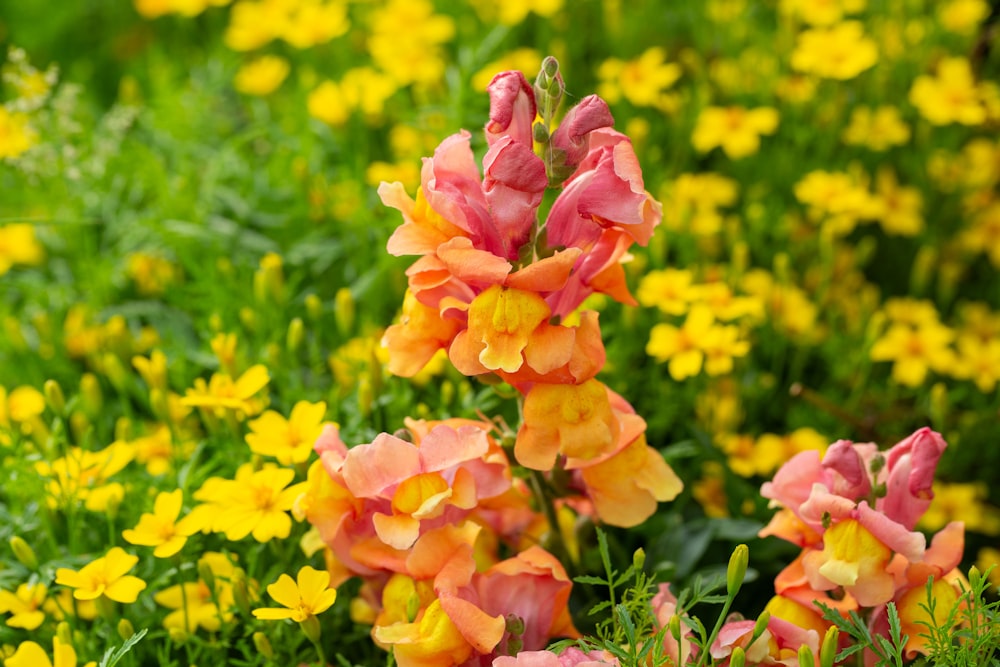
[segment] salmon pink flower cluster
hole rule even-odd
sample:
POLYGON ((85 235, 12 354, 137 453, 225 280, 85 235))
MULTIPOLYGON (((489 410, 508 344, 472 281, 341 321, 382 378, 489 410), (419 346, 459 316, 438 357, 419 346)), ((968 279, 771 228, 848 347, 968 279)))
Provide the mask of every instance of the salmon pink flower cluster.
POLYGON ((557 467, 570 471, 574 485, 602 522, 623 526, 636 525, 652 514, 658 502, 673 499, 682 488, 679 479, 644 439, 645 423, 624 399, 595 378, 606 360, 596 311, 580 310, 585 298, 598 292, 630 305, 635 302, 628 289, 622 264, 632 244, 646 245, 661 218, 660 205, 644 188, 641 170, 629 138, 612 128, 613 119, 605 102, 592 94, 570 109, 554 131, 552 115, 563 93, 563 83, 554 60, 548 60, 533 87, 520 71, 498 73, 488 87, 491 102, 481 174, 476 162, 468 131, 447 137, 423 164, 421 186, 412 199, 400 183, 384 184, 378 189, 384 203, 401 211, 404 221, 387 242, 390 254, 419 256, 407 271, 409 288, 400 322, 388 328, 382 342, 389 350, 389 371, 406 377, 418 373, 438 350, 446 350, 453 365, 466 376, 497 376, 523 395, 523 422, 517 432, 513 453, 519 465, 545 473, 557 467), (544 220, 538 211, 549 187, 560 190, 544 220))
MULTIPOLYGON (((921 622, 942 626, 961 593, 962 576, 958 569, 964 546, 964 526, 960 521, 946 525, 927 546, 925 535, 913 529, 933 499, 932 482, 946 443, 938 433, 924 427, 883 453, 875 443, 834 442, 822 457, 815 450, 799 453, 782 466, 760 492, 780 509, 760 536, 776 536, 802 547, 802 554, 776 577, 776 595, 765 608, 770 614, 767 630, 751 647, 745 647, 748 664, 789 664, 804 644, 817 657, 820 642, 831 625, 816 603, 821 603, 845 615, 854 610, 867 618, 873 634, 889 635, 887 605, 894 602, 907 640, 904 650, 908 660, 926 652, 926 629, 921 622), (933 619, 926 610, 928 581, 938 614, 933 619)), ((711 652, 718 660, 751 637, 754 623, 747 620, 725 626, 711 652)))
POLYGON ((518 391, 522 421, 515 430, 499 419, 407 420, 404 429, 349 448, 335 426, 327 425, 314 445, 320 459, 313 465, 295 511, 313 524, 325 546, 333 584, 355 575, 364 581, 352 610, 372 624, 372 639, 403 667, 506 664, 606 664, 602 657, 573 651, 558 657, 543 650, 554 637, 579 637, 567 609, 572 584, 562 561, 540 545, 572 559, 574 537, 564 536, 561 515, 623 526, 635 526, 680 492, 682 483, 645 437, 646 424, 627 401, 596 378, 606 359, 596 312, 580 309, 585 299, 596 292, 633 305, 622 266, 633 243, 647 244, 660 219, 660 206, 646 191, 630 139, 615 130, 607 104, 595 95, 582 99, 551 132, 563 84, 555 60, 548 60, 533 87, 520 72, 502 72, 488 85, 491 105, 480 174, 468 131, 449 136, 424 163, 421 186, 412 199, 400 183, 384 184, 378 189, 384 202, 402 212, 403 222, 387 242, 390 254, 419 256, 407 272, 409 285, 400 322, 388 328, 383 338, 391 373, 413 377, 442 349, 463 375, 499 378, 518 391), (544 220, 538 211, 549 188, 560 190, 544 220))

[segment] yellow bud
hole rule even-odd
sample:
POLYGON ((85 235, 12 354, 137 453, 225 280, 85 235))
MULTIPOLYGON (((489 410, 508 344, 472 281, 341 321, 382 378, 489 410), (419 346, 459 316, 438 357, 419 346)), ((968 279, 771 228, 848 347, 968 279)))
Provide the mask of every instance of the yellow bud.
POLYGON ((731 556, 727 570, 726 585, 727 583, 727 593, 730 597, 734 597, 742 585, 748 566, 748 547, 744 544, 740 544, 736 548, 731 556))
POLYGON ((680 642, 681 634, 681 620, 679 615, 675 614, 670 617, 668 624, 668 629, 671 635, 676 641, 680 642))
POLYGON ((81 406, 86 414, 90 417, 96 417, 101 411, 103 404, 103 396, 98 378, 93 373, 87 372, 82 374, 80 381, 80 390, 81 406))
POLYGON ((334 299, 334 312, 336 325, 341 335, 347 337, 353 330, 356 311, 355 302, 350 289, 346 287, 342 287, 336 293, 334 299))
POLYGON ((128 417, 122 416, 117 419, 115 423, 114 435, 115 439, 124 441, 131 439, 132 427, 132 422, 128 417))
POLYGON ((214 313, 210 316, 209 323, 209 327, 211 331, 215 333, 219 332, 223 330, 224 325, 223 321, 221 317, 218 313, 214 313))
POLYGON ((248 307, 242 307, 239 312, 239 319, 245 328, 250 331, 255 331, 257 327, 258 321, 257 316, 254 310, 248 307))
POLYGON ((128 619, 123 617, 119 621, 117 625, 117 631, 120 637, 124 641, 128 641, 135 633, 134 626, 128 619))
POLYGON ((64 394, 58 382, 53 379, 49 379, 44 382, 43 391, 47 404, 54 414, 61 416, 65 413, 66 403, 64 394))
POLYGON ((375 394, 371 382, 367 376, 360 376, 358 383, 358 400, 360 412, 362 416, 367 416, 371 413, 372 405, 374 401, 375 394))
POLYGON ((153 413, 157 418, 163 421, 169 421, 170 415, 169 401, 166 392, 159 388, 152 388, 149 395, 150 401, 150 406, 153 413))
POLYGON ((253 643, 257 651, 267 659, 274 659, 274 653, 273 648, 267 636, 261 632, 255 632, 252 636, 253 643))
POLYGON ((304 338, 304 325, 301 318, 296 317, 291 320, 288 327, 286 338, 286 346, 289 353, 294 354, 300 349, 304 338))
POLYGON ((737 646, 732 649, 729 663, 730 667, 744 667, 746 660, 744 648, 737 646))
POLYGON ((251 612, 251 605, 250 596, 246 574, 242 568, 235 568, 231 578, 232 592, 235 604, 245 616, 250 616, 251 612))
POLYGON ((82 441, 91 427, 91 423, 87 415, 80 411, 74 411, 70 416, 69 422, 71 431, 75 441, 82 441))
POLYGON ((189 636, 187 632, 183 628, 174 626, 168 629, 168 634, 172 642, 176 644, 184 644, 187 640, 189 636))
POLYGON ((7 316, 3 320, 5 335, 7 344, 13 349, 18 350, 25 350, 28 346, 22 330, 20 321, 16 318, 7 316))
POLYGON ((641 571, 643 569, 645 560, 645 554, 644 550, 640 547, 635 550, 632 561, 633 566, 637 571, 641 571))
POLYGON ((63 644, 69 645, 73 645, 73 638, 71 626, 66 621, 58 622, 56 629, 56 634, 63 644))
POLYGON ((10 546, 16 558, 19 562, 30 570, 37 570, 38 566, 37 558, 33 550, 23 538, 16 535, 10 538, 10 546))
POLYGON ((126 391, 130 377, 120 360, 117 356, 111 353, 106 353, 102 358, 102 362, 104 373, 108 378, 114 387, 114 388, 123 393, 126 391))
POLYGON ((321 318, 323 309, 322 300, 315 294, 310 294, 305 297, 305 305, 307 314, 311 321, 317 321, 321 318))
POLYGON ((308 639, 312 642, 318 644, 321 636, 321 629, 319 621, 316 616, 310 615, 300 622, 300 627, 308 639))

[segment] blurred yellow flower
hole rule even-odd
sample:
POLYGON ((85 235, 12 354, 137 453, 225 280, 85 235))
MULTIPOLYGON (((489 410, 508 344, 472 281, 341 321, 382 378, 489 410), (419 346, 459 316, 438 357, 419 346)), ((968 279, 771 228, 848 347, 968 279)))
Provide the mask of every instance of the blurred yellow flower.
MULTIPOLYGON (((44 258, 44 250, 36 239, 34 226, 26 223, 15 223, 0 227, 0 276, 4 275, 15 265, 31 266, 40 264, 44 258)), ((0 116, 0 158, 3 158, 3 137, 2 116, 0 116)))
POLYGON ((919 527, 932 532, 938 531, 952 521, 964 521, 966 530, 992 536, 1000 535, 1000 508, 988 504, 989 490, 984 482, 967 483, 949 483, 935 480, 933 484, 933 499, 929 507, 919 520, 919 527))
POLYGON ((669 373, 673 379, 679 381, 698 374, 703 368, 708 375, 721 375, 731 372, 733 364, 733 357, 743 356, 749 351, 749 342, 739 339, 739 332, 736 326, 717 325, 709 307, 699 303, 692 306, 682 326, 678 327, 665 323, 656 324, 651 330, 646 349, 647 354, 662 362, 667 360, 669 373))
POLYGON ((235 382, 228 374, 214 373, 207 384, 202 378, 196 378, 194 387, 187 390, 181 404, 188 406, 213 410, 217 416, 222 417, 228 409, 240 416, 252 416, 258 414, 263 407, 261 400, 254 397, 270 382, 269 373, 264 365, 255 365, 247 370, 235 382))
POLYGON ((144 252, 136 252, 129 255, 126 261, 126 275, 134 282, 139 293, 146 296, 158 296, 164 294, 168 288, 178 281, 180 277, 180 268, 169 260, 160 256, 144 252))
POLYGON ((661 47, 651 47, 634 59, 627 61, 616 58, 608 58, 597 68, 597 74, 600 80, 596 91, 610 104, 615 104, 623 97, 635 106, 656 108, 666 111, 674 109, 677 105, 676 99, 666 92, 680 77, 683 72, 679 64, 667 62, 666 51, 661 47))
POLYGON ((843 131, 842 138, 846 144, 863 146, 877 152, 887 151, 891 147, 905 144, 910 139, 910 130, 906 123, 902 121, 898 108, 890 105, 883 105, 873 109, 866 106, 856 107, 852 112, 848 127, 843 131))
POLYGON ((455 33, 454 20, 449 16, 434 13, 434 5, 428 0, 390 0, 371 13, 371 32, 367 42, 369 52, 376 65, 400 85, 417 84, 435 84, 443 79, 445 68, 445 59, 441 46, 451 40, 455 33))
POLYGON ((954 338, 954 332, 944 325, 937 323, 928 323, 915 327, 904 324, 891 324, 885 334, 875 342, 870 351, 870 358, 874 361, 893 361, 891 374, 894 381, 909 387, 917 387, 924 383, 928 371, 946 372, 955 364, 955 355, 950 345, 954 338))
POLYGON ((272 409, 265 412, 258 418, 247 423, 252 432, 245 436, 246 441, 253 453, 276 458, 281 465, 290 465, 303 462, 307 460, 320 433, 329 422, 322 421, 327 407, 325 402, 311 403, 300 400, 293 408, 288 419, 272 409))
POLYGON ((345 96, 339 83, 329 80, 324 81, 309 94, 307 100, 307 106, 309 115, 330 125, 335 126, 343 125, 350 117, 352 110, 348 107, 345 96))
POLYGON ((288 75, 290 68, 288 61, 281 57, 270 55, 264 55, 242 65, 235 75, 234 84, 236 90, 247 95, 260 96, 267 96, 278 88, 288 75))
POLYGON ((938 4, 937 14, 940 24, 947 30, 954 33, 965 35, 972 34, 983 20, 989 16, 990 6, 986 0, 948 0, 938 4))
POLYGON ((797 16, 807 23, 818 26, 827 26, 841 21, 845 15, 853 14, 863 11, 866 5, 866 0, 779 0, 779 10, 784 14, 791 14, 797 16))
POLYGON ((982 393, 988 394, 992 393, 1000 380, 1000 339, 984 340, 976 336, 968 335, 960 335, 957 340, 958 364, 953 370, 953 375, 958 378, 972 380, 982 393))
POLYGON ((277 581, 267 587, 268 594, 285 608, 262 608, 253 610, 254 618, 266 620, 275 620, 290 619, 300 623, 327 610, 335 602, 337 595, 336 589, 330 588, 330 572, 323 570, 317 570, 308 565, 299 570, 295 581, 288 574, 282 574, 277 581))
POLYGON ((660 198, 662 203, 663 223, 667 228, 677 231, 686 231, 699 236, 706 236, 719 233, 722 229, 724 220, 719 208, 735 205, 738 193, 738 185, 736 181, 718 174, 707 172, 680 174, 675 180, 665 185, 660 198))
POLYGON ((90 511, 104 511, 110 503, 119 503, 124 494, 124 488, 118 483, 108 483, 108 478, 121 470, 132 460, 133 452, 124 441, 117 441, 102 450, 94 452, 75 447, 68 447, 66 455, 51 462, 39 461, 34 466, 39 475, 51 479, 46 485, 50 507, 65 507, 81 500, 90 511))
POLYGON ((918 234, 924 229, 924 220, 922 215, 923 199, 919 190, 915 187, 901 186, 897 181, 895 174, 889 166, 878 169, 874 197, 878 211, 877 216, 878 222, 886 233, 904 236, 913 236, 918 234))
MULTIPOLYGON (((562 9, 565 0, 474 0, 472 4, 484 23, 498 22, 506 26, 512 26, 520 24, 530 12, 539 16, 550 18, 562 9)), ((527 75, 531 78, 530 70, 523 70, 527 75)))
POLYGON ((878 60, 878 51, 874 41, 865 36, 862 24, 857 21, 845 21, 826 28, 817 28, 806 30, 799 34, 795 48, 791 56, 792 69, 825 78, 844 80, 853 78, 876 64, 878 60))
POLYGON ((976 82, 968 59, 961 57, 948 57, 938 63, 935 76, 923 75, 917 77, 909 91, 909 100, 929 122, 935 125, 945 125, 953 123, 968 125, 979 125, 987 119, 986 109, 983 103, 980 89, 976 82))
MULTIPOLYGON (((166 629, 183 629, 190 634, 200 627, 210 632, 217 632, 223 624, 231 621, 234 615, 232 610, 234 601, 232 582, 233 575, 236 568, 228 555, 217 552, 205 552, 198 562, 198 572, 211 572, 210 584, 200 578, 194 582, 186 582, 162 589, 153 596, 156 603, 172 610, 165 618, 163 624, 166 629)), ((255 585, 251 585, 251 592, 255 589, 255 585)))
POLYGON ((194 521, 187 518, 177 521, 182 507, 183 495, 182 489, 176 489, 170 492, 160 492, 155 499, 153 513, 144 513, 135 528, 123 530, 122 536, 129 544, 155 547, 153 555, 158 558, 167 558, 176 554, 182 549, 188 537, 201 529, 194 521))
POLYGON ((857 178, 847 173, 816 170, 807 174, 794 185, 794 193, 797 200, 809 207, 808 214, 810 220, 818 224, 822 224, 838 235, 849 233, 860 219, 873 219, 878 211, 878 204, 863 184, 859 183, 857 178))
POLYGON ((282 39, 295 48, 304 49, 326 42, 346 33, 350 27, 346 5, 342 0, 325 1, 321 0, 241 0, 234 4, 230 13, 230 21, 224 34, 225 44, 234 51, 251 51, 261 47, 275 39, 282 39))
POLYGON ((124 603, 134 603, 139 593, 146 588, 146 583, 140 578, 126 574, 139 561, 138 557, 127 553, 119 547, 112 547, 105 556, 90 562, 78 571, 67 568, 56 569, 55 583, 75 589, 72 593, 77 600, 94 600, 102 596, 114 601, 124 603))
POLYGON ((6 106, 0 104, 0 160, 18 157, 37 143, 38 135, 28 123, 28 116, 23 113, 9 111, 6 106))
POLYGON ((692 143, 699 152, 707 152, 716 147, 721 147, 728 157, 735 160, 754 154, 760 149, 760 136, 772 134, 777 130, 779 115, 776 109, 769 107, 750 109, 735 107, 707 107, 701 111, 692 135, 692 143))
POLYGON ((647 307, 656 307, 664 313, 671 315, 681 315, 687 312, 689 304, 694 298, 693 285, 693 275, 691 271, 680 269, 651 270, 643 276, 636 293, 636 297, 640 304, 647 307))
MULTIPOLYGON (((14 653, 5 659, 4 667, 77 667, 77 655, 72 645, 65 643, 57 634, 53 639, 53 659, 51 660, 43 648, 38 644, 32 641, 22 642, 14 653)), ((97 663, 93 661, 85 663, 84 667, 94 667, 97 663)))
MULTIPOLYGON (((510 70, 516 70, 524 72, 529 79, 541 69, 542 55, 536 49, 524 47, 515 49, 506 53, 498 59, 487 64, 474 74, 471 81, 472 89, 479 92, 486 91, 488 84, 497 73, 510 70)), ((509 3, 503 2, 499 6, 504 6, 509 3)))
POLYGON ((7 626, 31 631, 37 629, 45 621, 45 613, 42 608, 47 598, 48 589, 44 584, 37 582, 21 583, 14 592, 0 590, 0 614, 12 614, 6 621, 7 626))
POLYGON ((971 252, 976 253, 981 252, 985 253, 994 267, 1000 268, 1000 200, 991 204, 974 216, 969 226, 959 234, 959 240, 962 246, 971 252))

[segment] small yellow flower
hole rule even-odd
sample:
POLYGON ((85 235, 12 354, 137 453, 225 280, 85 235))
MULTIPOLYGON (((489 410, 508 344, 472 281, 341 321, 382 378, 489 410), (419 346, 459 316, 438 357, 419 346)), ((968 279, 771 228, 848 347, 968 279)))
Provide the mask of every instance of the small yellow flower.
POLYGON ((8 613, 12 615, 5 621, 9 627, 20 628, 30 631, 37 629, 43 622, 45 618, 45 613, 42 608, 47 596, 47 587, 40 583, 25 583, 19 585, 15 592, 0 590, 0 613, 8 613))
POLYGON ((251 450, 257 454, 276 457, 281 465, 289 465, 306 461, 312 451, 313 445, 326 424, 323 420, 326 409, 325 402, 313 403, 299 401, 293 408, 288 420, 276 411, 269 410, 248 424, 251 431, 245 438, 251 450))
MULTIPOLYGON (((205 552, 198 562, 198 573, 210 573, 210 583, 200 578, 194 582, 186 582, 165 588, 157 592, 153 597, 156 603, 172 610, 164 620, 163 624, 166 629, 180 629, 192 634, 200 627, 210 632, 217 632, 224 623, 229 623, 233 618, 234 596, 232 582, 236 568, 229 556, 218 552, 205 552)), ((256 597, 257 584, 252 579, 249 583, 249 592, 252 597, 256 597)))
POLYGON ((234 84, 236 90, 247 95, 260 96, 265 96, 275 91, 288 75, 290 68, 288 61, 278 56, 264 55, 243 65, 235 75, 234 84))
POLYGON ((935 76, 923 75, 917 77, 910 90, 909 100, 929 122, 935 125, 945 125, 953 123, 968 125, 979 125, 986 120, 987 115, 980 88, 976 82, 968 59, 961 57, 944 58, 938 65, 935 76))
MULTIPOLYGON (((30 641, 21 642, 14 654, 4 660, 4 667, 77 667, 77 655, 72 645, 64 643, 58 636, 53 636, 53 659, 51 660, 42 647, 37 643, 30 641)), ((85 664, 84 667, 92 667, 97 664, 92 661, 85 664)))
POLYGON ((898 108, 890 105, 884 105, 873 109, 865 106, 858 107, 853 110, 848 126, 841 135, 845 144, 863 146, 873 151, 880 152, 887 150, 893 146, 906 144, 910 137, 910 128, 902 121, 898 108))
MULTIPOLYGON (((15 265, 30 266, 40 265, 44 258, 44 250, 36 239, 34 226, 26 223, 16 223, 0 227, 0 276, 6 273, 15 265)), ((4 129, 0 118, 0 159, 3 156, 4 129)))
POLYGON ((11 112, 4 106, 0 104, 0 160, 7 158, 16 158, 31 148, 38 140, 37 134, 28 123, 28 117, 25 113, 11 112))
POLYGON ((123 531, 123 537, 130 544, 155 547, 153 555, 158 558, 167 558, 179 552, 186 542, 187 537, 198 531, 199 527, 193 521, 185 519, 178 521, 184 495, 180 488, 170 492, 160 492, 154 503, 154 513, 143 513, 136 528, 123 531))
POLYGON ((667 62, 665 50, 661 47, 651 47, 634 59, 629 61, 611 58, 603 62, 596 73, 601 80, 597 92, 610 103, 614 104, 623 97, 635 106, 658 108, 662 110, 669 110, 676 106, 672 96, 666 91, 681 77, 682 69, 677 63, 667 62))
POLYGON ((989 3, 985 0, 949 0, 938 5, 938 18, 942 26, 947 30, 954 33, 965 35, 973 33, 979 25, 990 13, 989 3))
POLYGON ((485 91, 493 77, 499 72, 511 70, 516 70, 528 73, 537 72, 540 68, 543 56, 534 48, 519 48, 506 53, 498 59, 490 62, 473 75, 471 83, 474 90, 478 92, 485 91))
POLYGON ((642 306, 650 307, 655 306, 663 313, 671 315, 681 315, 687 312, 690 302, 694 299, 693 275, 690 271, 681 269, 652 270, 642 277, 637 292, 637 299, 642 306))
POLYGON ((94 600, 102 596, 114 601, 125 603, 135 603, 139 593, 146 588, 146 583, 140 578, 125 574, 139 561, 138 557, 127 553, 119 547, 112 547, 105 556, 97 559, 86 565, 78 571, 66 568, 57 568, 55 583, 75 589, 72 595, 78 600, 94 600))
POLYGON ((330 588, 330 572, 320 571, 306 565, 298 573, 296 581, 286 574, 282 574, 277 581, 267 587, 268 595, 286 608, 263 608, 253 610, 253 614, 257 619, 272 620, 290 619, 298 622, 302 622, 325 611, 335 602, 337 595, 336 589, 330 588))
POLYGON ((892 324, 886 332, 872 347, 869 357, 874 361, 893 361, 892 379, 905 386, 916 387, 923 383, 929 370, 943 372, 954 365, 955 355, 950 346, 955 334, 948 328, 938 323, 930 323, 915 328, 904 324, 892 324))
POLYGON ((777 129, 779 118, 778 110, 768 107, 749 109, 738 107, 709 107, 701 111, 692 136, 692 143, 699 152, 707 152, 716 147, 721 147, 728 157, 735 160, 754 154, 760 149, 760 135, 773 134, 777 129))
POLYGON ((826 28, 817 28, 803 31, 799 36, 791 58, 791 67, 797 71, 813 74, 820 77, 842 80, 850 79, 875 65, 878 60, 878 51, 875 42, 864 35, 862 23, 856 21, 846 21, 826 28))
POLYGON ((288 512, 292 509, 304 485, 298 484, 288 487, 295 474, 295 470, 271 466, 255 471, 246 463, 237 472, 235 479, 209 478, 193 496, 204 504, 192 510, 192 521, 199 525, 209 525, 214 532, 223 532, 229 540, 240 540, 251 534, 259 542, 265 542, 275 537, 283 539, 289 535, 292 524, 288 512))
POLYGON ((214 409, 217 415, 224 415, 226 410, 232 410, 238 414, 251 416, 259 413, 262 406, 260 400, 253 397, 268 384, 270 379, 267 369, 262 365, 255 365, 247 370, 235 382, 228 374, 214 373, 209 382, 205 383, 201 378, 195 379, 195 386, 187 390, 182 405, 210 409, 214 409))

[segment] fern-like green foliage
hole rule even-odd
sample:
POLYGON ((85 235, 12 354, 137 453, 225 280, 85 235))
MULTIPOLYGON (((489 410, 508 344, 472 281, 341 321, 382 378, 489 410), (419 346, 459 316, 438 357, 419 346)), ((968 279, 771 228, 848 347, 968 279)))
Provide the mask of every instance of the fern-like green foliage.
POLYGON ((944 623, 935 623, 928 619, 938 618, 938 601, 933 591, 933 580, 929 579, 926 586, 927 596, 921 607, 927 614, 926 619, 917 622, 926 629, 919 634, 926 639, 929 654, 925 664, 943 667, 981 667, 1000 664, 1000 660, 995 657, 1000 647, 1000 599, 996 598, 996 591, 990 591, 989 577, 992 567, 984 574, 974 567, 969 572, 969 587, 960 581, 961 593, 953 606, 949 609, 944 623), (991 592, 994 600, 986 601, 991 592))

